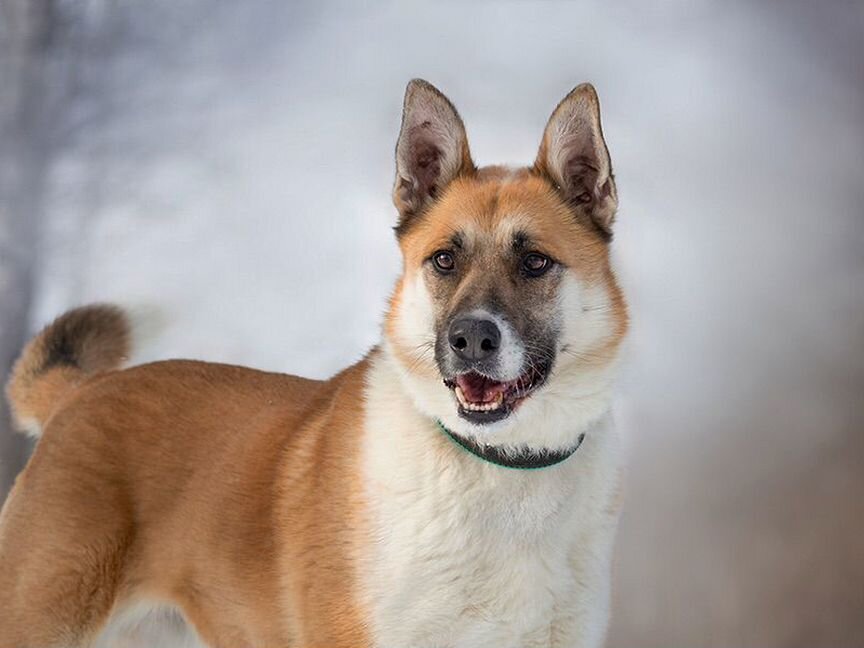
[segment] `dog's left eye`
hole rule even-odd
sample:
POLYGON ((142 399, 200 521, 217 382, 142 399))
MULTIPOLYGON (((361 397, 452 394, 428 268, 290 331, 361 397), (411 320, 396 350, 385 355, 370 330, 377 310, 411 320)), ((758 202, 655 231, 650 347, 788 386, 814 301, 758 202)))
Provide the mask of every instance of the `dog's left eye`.
POLYGON ((538 277, 546 273, 552 267, 553 263, 550 258, 538 253, 530 253, 525 256, 522 261, 522 269, 529 277, 538 277))
POLYGON ((435 267, 440 273, 445 274, 452 272, 455 268, 455 259, 452 253, 443 250, 437 252, 432 256, 432 260, 435 267))

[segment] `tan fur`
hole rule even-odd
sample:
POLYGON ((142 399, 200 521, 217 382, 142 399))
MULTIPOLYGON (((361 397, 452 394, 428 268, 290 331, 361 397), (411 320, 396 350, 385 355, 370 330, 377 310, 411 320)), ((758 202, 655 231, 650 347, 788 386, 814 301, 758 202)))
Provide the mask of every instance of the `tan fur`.
POLYGON ((94 634, 112 611, 143 597, 178 604, 205 640, 214 646, 364 646, 363 615, 352 592, 351 555, 362 509, 354 461, 360 423, 352 412, 332 407, 335 399, 360 400, 365 361, 325 383, 229 366, 173 360, 147 365, 89 380, 56 411, 6 506, 0 538, 0 629, 5 646, 76 645, 94 634))
POLYGON ((14 368, 6 390, 15 422, 24 432, 35 424, 45 422, 58 401, 70 390, 89 376, 116 368, 125 361, 129 352, 130 340, 129 324, 121 310, 113 306, 96 304, 72 310, 53 321, 26 346, 14 368), (70 364, 73 355, 76 364, 70 364))

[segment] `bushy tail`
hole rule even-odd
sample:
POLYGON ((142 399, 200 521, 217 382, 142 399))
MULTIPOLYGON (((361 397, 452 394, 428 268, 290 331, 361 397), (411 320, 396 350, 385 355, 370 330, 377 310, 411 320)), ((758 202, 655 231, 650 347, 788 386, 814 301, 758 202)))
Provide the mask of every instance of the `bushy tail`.
POLYGON ((130 325, 126 315, 119 307, 103 304, 96 304, 70 310, 51 323, 29 342, 14 366, 7 388, 7 395, 11 405, 14 422, 22 431, 35 435, 40 433, 42 424, 47 420, 62 397, 92 375, 118 368, 127 359, 130 349, 130 325))

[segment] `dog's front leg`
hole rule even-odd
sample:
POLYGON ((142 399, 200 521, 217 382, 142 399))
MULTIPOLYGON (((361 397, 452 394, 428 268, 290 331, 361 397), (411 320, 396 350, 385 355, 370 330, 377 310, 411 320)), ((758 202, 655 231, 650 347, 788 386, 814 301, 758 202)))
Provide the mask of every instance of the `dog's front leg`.
POLYGON ((551 648, 600 648, 604 644, 608 625, 611 594, 611 558, 618 515, 611 517, 600 527, 584 535, 572 553, 571 562, 573 585, 558 607, 553 621, 550 644, 551 648))
POLYGON ((551 635, 550 648, 599 648, 604 645, 609 616, 609 578, 604 581, 599 579, 593 586, 590 593, 586 590, 575 595, 567 609, 562 609, 553 622, 551 635))

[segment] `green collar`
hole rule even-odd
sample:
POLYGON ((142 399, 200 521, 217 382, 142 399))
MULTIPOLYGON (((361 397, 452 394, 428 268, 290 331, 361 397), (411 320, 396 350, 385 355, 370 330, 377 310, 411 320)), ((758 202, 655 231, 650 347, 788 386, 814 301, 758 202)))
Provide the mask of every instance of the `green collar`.
POLYGON ((586 434, 580 434, 575 445, 569 449, 563 450, 536 451, 526 448, 516 453, 508 452, 496 446, 487 446, 457 435, 443 425, 440 420, 435 420, 438 426, 456 444, 473 455, 487 462, 506 468, 526 470, 531 470, 545 468, 561 463, 573 455, 580 448, 586 434))

